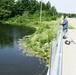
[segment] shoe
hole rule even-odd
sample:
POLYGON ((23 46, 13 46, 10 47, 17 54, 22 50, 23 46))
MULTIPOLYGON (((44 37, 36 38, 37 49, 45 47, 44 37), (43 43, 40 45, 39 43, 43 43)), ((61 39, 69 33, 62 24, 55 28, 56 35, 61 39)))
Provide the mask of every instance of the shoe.
POLYGON ((63 35, 63 39, 66 39, 65 35, 64 37, 63 35))

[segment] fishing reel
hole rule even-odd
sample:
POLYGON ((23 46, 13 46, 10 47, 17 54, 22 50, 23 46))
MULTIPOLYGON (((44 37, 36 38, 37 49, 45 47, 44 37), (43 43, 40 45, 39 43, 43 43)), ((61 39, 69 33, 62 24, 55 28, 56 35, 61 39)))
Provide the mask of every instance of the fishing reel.
POLYGON ((68 40, 66 40, 65 43, 66 45, 70 45, 71 42, 68 40))

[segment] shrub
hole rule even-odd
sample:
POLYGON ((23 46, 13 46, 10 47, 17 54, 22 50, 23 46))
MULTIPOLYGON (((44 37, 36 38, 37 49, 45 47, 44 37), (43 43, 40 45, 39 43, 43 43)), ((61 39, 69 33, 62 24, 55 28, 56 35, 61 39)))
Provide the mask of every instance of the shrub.
POLYGON ((41 38, 40 41, 41 44, 45 44, 47 42, 47 38, 41 38))
POLYGON ((57 18, 58 17, 54 16, 53 15, 52 20, 56 20, 57 18))
POLYGON ((67 27, 70 29, 74 29, 74 27, 70 25, 67 27))

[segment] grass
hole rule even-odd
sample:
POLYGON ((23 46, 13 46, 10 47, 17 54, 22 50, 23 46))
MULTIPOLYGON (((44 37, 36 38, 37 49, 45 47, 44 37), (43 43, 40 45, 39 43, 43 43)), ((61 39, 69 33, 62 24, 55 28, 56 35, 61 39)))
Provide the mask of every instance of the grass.
POLYGON ((75 29, 73 26, 69 25, 68 28, 71 29, 75 29))

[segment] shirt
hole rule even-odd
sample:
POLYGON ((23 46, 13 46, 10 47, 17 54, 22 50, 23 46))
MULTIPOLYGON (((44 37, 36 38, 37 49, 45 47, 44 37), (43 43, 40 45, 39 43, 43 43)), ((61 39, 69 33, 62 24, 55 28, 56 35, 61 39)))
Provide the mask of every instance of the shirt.
POLYGON ((68 29, 68 21, 66 20, 64 20, 62 24, 63 25, 63 29, 68 29))

